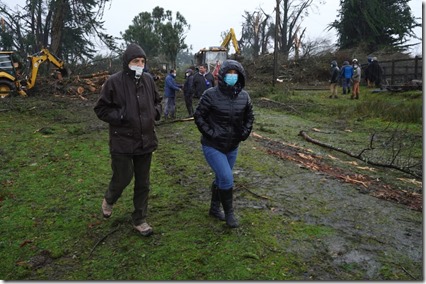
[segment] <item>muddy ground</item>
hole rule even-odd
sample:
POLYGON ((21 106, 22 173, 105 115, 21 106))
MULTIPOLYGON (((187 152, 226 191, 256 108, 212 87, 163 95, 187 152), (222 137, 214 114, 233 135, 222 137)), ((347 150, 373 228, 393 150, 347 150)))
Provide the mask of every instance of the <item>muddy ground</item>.
MULTIPOLYGON (((316 163, 308 157, 315 157, 314 153, 308 153, 284 143, 278 143, 267 138, 267 134, 259 132, 255 127, 254 133, 248 141, 244 143, 241 155, 250 151, 260 151, 264 158, 258 162, 270 166, 270 174, 265 175, 243 166, 237 162, 235 169, 235 178, 236 182, 235 199, 236 212, 242 208, 252 208, 256 210, 266 210, 282 215, 285 220, 298 221, 333 228, 336 233, 317 239, 304 238, 292 240, 292 245, 285 249, 290 252, 295 253, 312 265, 305 279, 323 280, 338 279, 351 279, 380 280, 380 275, 386 274, 387 266, 399 267, 398 275, 405 275, 408 280, 423 280, 423 234, 422 195, 410 193, 394 196, 395 191, 385 191, 393 186, 385 182, 379 182, 373 177, 364 181, 369 187, 354 183, 349 170, 344 167, 336 167, 336 162, 317 156, 316 163), (355 278, 354 273, 360 274, 355 278)), ((94 116, 92 108, 96 97, 90 97, 87 101, 76 98, 55 97, 57 101, 69 100, 67 109, 84 114, 89 128, 97 129, 106 127, 94 116)), ((171 123, 162 123, 158 125, 159 140, 166 135, 168 140, 173 132, 177 143, 188 143, 187 138, 181 136, 179 129, 194 123, 191 121, 171 123)), ((209 191, 201 187, 197 192, 199 199, 208 203, 209 191)), ((282 238, 286 238, 286 231, 277 232, 282 238)), ((393 268, 389 271, 388 280, 392 278, 393 268)), ((285 116, 287 124, 290 118, 285 116)))
MULTIPOLYGON (((394 267, 396 262, 402 275, 411 280, 423 280, 423 220, 422 211, 423 203, 421 184, 395 184, 404 174, 399 172, 383 169, 378 169, 387 172, 388 179, 379 178, 373 174, 355 174, 351 167, 356 161, 348 163, 351 159, 337 153, 331 153, 338 158, 330 159, 324 154, 317 154, 287 142, 268 138, 268 133, 263 133, 255 126, 250 139, 242 147, 240 155, 246 155, 251 151, 261 152, 264 156, 257 161, 270 167, 270 173, 266 176, 241 165, 237 162, 235 170, 236 190, 236 208, 249 208, 272 211, 295 222, 300 221, 310 224, 334 228, 337 233, 321 239, 306 239, 294 240, 288 250, 304 258, 306 262, 312 264, 307 279, 323 280, 338 279, 353 279, 355 273, 359 279, 380 279, 380 275, 386 274, 387 267, 394 267)), ((175 133, 175 141, 185 141, 185 137, 179 137, 179 128, 186 127, 187 122, 160 124, 159 129, 160 134, 175 133)), ((209 198, 208 190, 204 188, 199 190, 200 198, 208 202, 209 198)), ((292 128, 291 117, 283 114, 283 120, 292 128)), ((280 232, 282 238, 286 238, 286 232, 280 232)), ((389 270, 389 278, 396 271, 389 270)))
MULTIPOLYGON (((314 264, 309 272, 310 277, 317 280, 344 279, 355 270, 364 272, 359 277, 366 279, 376 279, 385 262, 392 258, 401 263, 400 269, 406 273, 408 279, 423 279, 421 267, 423 259, 423 238, 422 213, 408 208, 408 206, 374 197, 353 184, 344 182, 324 172, 310 170, 292 161, 283 161, 276 164, 275 173, 265 178, 246 172, 242 169, 237 170, 237 175, 252 176, 254 186, 261 179, 261 192, 257 186, 257 193, 262 196, 266 196, 270 199, 248 204, 237 194, 237 207, 251 206, 268 210, 272 210, 294 221, 300 221, 310 224, 331 227, 339 233, 315 240, 293 240, 293 246, 288 249, 303 257, 306 261, 314 264), (403 266, 404 258, 407 262, 408 267, 403 266), (348 267, 348 271, 342 270, 344 266, 348 267)), ((244 188, 238 192, 245 192, 244 188)))
MULTIPOLYGON (((412 188, 408 191, 395 190, 393 185, 367 175, 363 175, 363 181, 368 187, 357 183, 349 177, 355 174, 346 166, 339 167, 335 162, 285 143, 278 143, 258 134, 255 130, 248 142, 243 145, 240 156, 252 151, 264 152, 264 157, 257 161, 270 167, 270 174, 266 176, 241 165, 237 162, 235 169, 236 191, 235 197, 237 212, 239 208, 252 208, 256 210, 268 210, 282 215, 284 219, 294 222, 300 221, 309 224, 330 227, 337 232, 324 238, 292 240, 292 244, 287 251, 297 254, 310 264, 310 271, 306 274, 307 279, 321 280, 340 279, 354 279, 354 273, 358 274, 356 278, 365 280, 380 279, 380 275, 386 274, 387 265, 392 266, 397 263, 401 274, 405 274, 406 279, 415 280, 423 279, 423 236, 422 195, 414 192, 412 188), (314 161, 306 157, 315 156, 314 161)), ((181 123, 160 125, 159 135, 174 132, 178 136, 180 127, 188 127, 181 123)), ((201 188, 199 192, 200 199, 208 202, 209 196, 207 188, 201 188)), ((286 231, 276 232, 286 239, 286 231)), ((394 177, 401 177, 401 173, 393 172, 394 177)), ((176 141, 185 141, 183 137, 176 137, 176 141)), ((389 271, 391 279, 393 272, 389 271)))

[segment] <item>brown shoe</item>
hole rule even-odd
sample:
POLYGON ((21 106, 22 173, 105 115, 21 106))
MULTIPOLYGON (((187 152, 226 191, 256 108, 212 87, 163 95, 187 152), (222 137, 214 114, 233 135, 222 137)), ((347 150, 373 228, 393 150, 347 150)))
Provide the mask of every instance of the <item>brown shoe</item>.
POLYGON ((152 234, 153 232, 152 227, 147 223, 145 222, 141 224, 136 226, 134 224, 133 228, 137 231, 143 236, 148 236, 152 234))
POLYGON ((108 204, 105 198, 104 197, 102 204, 102 211, 103 215, 105 218, 109 218, 110 217, 112 213, 113 205, 108 204))

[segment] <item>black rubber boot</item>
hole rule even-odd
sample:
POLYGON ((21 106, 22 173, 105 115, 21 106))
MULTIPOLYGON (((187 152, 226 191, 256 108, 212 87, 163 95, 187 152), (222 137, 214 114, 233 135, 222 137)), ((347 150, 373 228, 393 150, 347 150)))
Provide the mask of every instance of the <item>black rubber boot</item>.
POLYGON ((238 222, 235 217, 234 215, 233 208, 233 190, 232 188, 228 190, 223 190, 219 189, 219 193, 222 205, 224 209, 225 215, 226 224, 232 228, 235 228, 239 226, 238 222))
POLYGON ((222 221, 225 221, 225 215, 220 208, 220 201, 219 192, 217 187, 213 182, 211 186, 211 192, 212 194, 211 199, 211 203, 209 211, 209 215, 214 217, 222 221))

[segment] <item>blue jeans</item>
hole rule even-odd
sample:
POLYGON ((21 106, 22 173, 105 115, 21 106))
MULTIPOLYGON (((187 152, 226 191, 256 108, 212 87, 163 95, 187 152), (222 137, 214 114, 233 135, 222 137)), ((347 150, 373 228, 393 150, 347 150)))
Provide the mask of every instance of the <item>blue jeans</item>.
POLYGON ((215 173, 215 183, 218 188, 222 190, 228 190, 234 187, 234 183, 233 174, 232 170, 236 161, 238 153, 238 148, 232 151, 227 153, 223 153, 219 151, 214 148, 202 145, 202 149, 207 162, 215 173))
POLYGON ((346 94, 346 90, 347 91, 349 95, 350 91, 350 88, 351 78, 343 78, 343 89, 342 87, 343 94, 346 94))

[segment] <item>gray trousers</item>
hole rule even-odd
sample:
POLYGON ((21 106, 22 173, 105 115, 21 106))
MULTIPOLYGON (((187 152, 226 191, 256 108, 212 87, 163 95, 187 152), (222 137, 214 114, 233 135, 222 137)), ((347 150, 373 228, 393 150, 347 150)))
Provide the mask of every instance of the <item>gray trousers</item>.
POLYGON ((175 97, 166 97, 165 100, 164 117, 167 118, 175 118, 175 114, 176 109, 175 102, 175 97))
POLYGON ((105 194, 106 201, 110 204, 114 204, 120 197, 125 188, 129 185, 134 175, 135 178, 133 202, 134 206, 134 210, 132 214, 132 221, 135 226, 144 223, 147 216, 148 202, 148 196, 150 189, 150 169, 152 157, 152 153, 142 155, 111 155, 111 165, 113 174, 108 189, 105 194))

